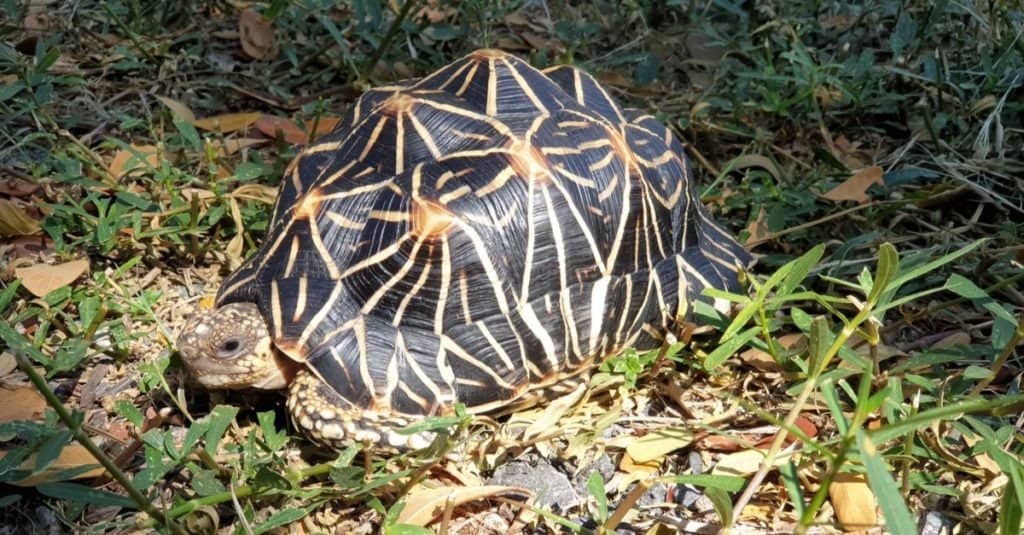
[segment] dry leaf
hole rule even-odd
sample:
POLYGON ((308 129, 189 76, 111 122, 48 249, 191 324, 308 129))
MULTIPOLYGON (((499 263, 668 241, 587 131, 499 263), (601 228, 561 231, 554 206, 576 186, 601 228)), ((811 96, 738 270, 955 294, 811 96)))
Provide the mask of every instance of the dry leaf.
MULTIPOLYGON (((69 470, 89 466, 95 466, 84 472, 75 475, 70 479, 86 479, 101 476, 105 471, 87 449, 79 443, 75 442, 66 445, 61 451, 57 458, 42 470, 20 480, 10 482, 11 484, 24 487, 28 487, 68 479, 61 473, 69 470)), ((37 457, 34 453, 22 462, 19 469, 31 471, 35 470, 37 457)), ((1 459, 6 452, 0 452, 1 459)))
POLYGON ((841 201, 855 201, 862 204, 868 202, 870 198, 866 191, 873 185, 882 185, 884 172, 882 168, 878 166, 873 166, 858 170, 848 179, 823 195, 823 198, 838 202, 841 201))
MULTIPOLYGON (((263 115, 252 125, 267 137, 276 138, 280 135, 283 140, 294 145, 302 145, 308 143, 310 138, 309 134, 301 128, 293 121, 287 118, 267 115, 263 115)), ((340 121, 341 117, 331 116, 321 116, 316 122, 316 130, 311 137, 315 139, 332 131, 340 121)), ((307 130, 312 126, 307 125, 307 130)))
POLYGON ((239 131, 247 128, 252 125, 261 117, 261 113, 252 112, 247 113, 234 113, 224 114, 197 120, 193 123, 196 128, 209 131, 219 131, 223 133, 229 133, 239 131))
POLYGON ((0 192, 6 196, 19 197, 26 197, 38 191, 40 187, 36 182, 20 178, 12 177, 8 177, 0 180, 0 192))
POLYGON ((194 123, 196 118, 192 110, 186 105, 180 101, 163 96, 157 96, 156 98, 166 105, 172 112, 174 116, 188 123, 194 123))
POLYGON ((0 407, 4 407, 0 412, 0 424, 14 421, 37 421, 43 418, 46 406, 45 398, 33 387, 28 384, 10 388, 0 385, 0 407))
POLYGON ((622 456, 619 466, 620 471, 635 477, 629 479, 632 481, 645 478, 658 472, 663 457, 640 463, 635 460, 627 453, 622 456))
POLYGON ((38 297, 43 297, 50 292, 68 285, 88 271, 89 265, 88 260, 76 260, 60 264, 40 264, 15 269, 15 276, 20 279, 24 287, 38 297))
POLYGON ((408 494, 405 501, 406 503, 399 514, 398 523, 415 525, 425 527, 445 511, 446 507, 454 507, 471 502, 496 496, 511 494, 531 498, 533 493, 525 489, 507 486, 492 485, 477 487, 451 487, 447 486, 432 488, 421 487, 408 494))
POLYGON ((876 500, 863 474, 847 473, 839 473, 829 487, 829 495, 839 523, 844 530, 849 531, 868 528, 877 524, 876 500))
POLYGON ((780 181, 781 173, 775 162, 765 156, 758 154, 745 154, 735 158, 729 163, 729 167, 733 169, 738 170, 754 167, 761 168, 767 171, 776 181, 780 181))
MULTIPOLYGON (((739 358, 745 363, 762 372, 781 372, 782 368, 768 352, 755 348, 749 348, 739 354, 739 358)), ((806 346, 806 336, 801 333, 791 333, 779 337, 777 341, 782 348, 787 351, 800 350, 806 346)))
POLYGON ((0 378, 6 376, 17 368, 17 363, 16 359, 12 353, 5 351, 0 354, 0 378))
POLYGON ((766 222, 766 211, 762 206, 757 217, 747 227, 749 235, 745 241, 745 244, 750 245, 762 241, 770 235, 771 233, 766 222))
POLYGON ((526 441, 530 439, 557 428, 558 421, 565 415, 572 410, 587 391, 587 384, 580 384, 574 391, 555 400, 546 407, 537 419, 529 425, 523 433, 522 440, 526 441))
POLYGON ((242 50, 250 57, 257 60, 270 58, 273 52, 274 30, 273 23, 261 14, 248 7, 240 13, 239 22, 239 37, 242 50))
POLYGON ((280 133, 283 140, 293 145, 304 144, 308 141, 307 134, 300 129, 293 121, 287 118, 268 115, 261 115, 259 119, 254 123, 254 127, 267 136, 271 138, 277 138, 280 133))
MULTIPOLYGON (((712 469, 711 473, 714 475, 725 475, 741 477, 745 477, 756 473, 759 469, 766 456, 764 451, 757 449, 749 449, 742 451, 728 454, 720 458, 718 462, 712 469)), ((789 461, 792 457, 792 453, 780 453, 774 460, 773 466, 777 467, 789 461)))
POLYGON ((129 150, 118 150, 109 166, 110 173, 115 178, 119 179, 137 170, 146 170, 159 166, 158 147, 151 145, 136 145, 132 144, 129 150))
POLYGON ((934 350, 949 349, 955 347, 969 345, 972 340, 970 335, 965 332, 955 332, 941 339, 933 344, 930 349, 934 350))
POLYGON ((19 202, 7 199, 0 199, 0 236, 8 237, 17 236, 25 236, 34 234, 40 231, 40 227, 38 221, 29 215, 24 209, 19 202))
POLYGON ((212 144, 217 151, 221 156, 232 155, 245 148, 267 143, 268 140, 257 138, 241 138, 239 139, 228 139, 213 141, 212 144))
POLYGON ((668 426, 659 429, 655 429, 629 444, 626 449, 627 453, 638 463, 645 463, 652 460, 659 459, 670 452, 688 445, 693 441, 694 435, 691 427, 681 426, 668 426))

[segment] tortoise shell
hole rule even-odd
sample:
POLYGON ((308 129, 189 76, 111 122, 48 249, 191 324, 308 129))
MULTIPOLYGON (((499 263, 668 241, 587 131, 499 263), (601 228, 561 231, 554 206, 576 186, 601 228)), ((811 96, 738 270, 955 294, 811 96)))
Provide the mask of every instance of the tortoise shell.
MULTIPOLYGON (((223 283, 216 304, 255 303, 266 320, 273 344, 292 360, 305 366, 340 409, 415 417, 443 412, 459 401, 475 413, 509 405, 531 390, 556 383, 627 347, 650 348, 678 321, 687 316, 705 288, 734 289, 738 270, 750 263, 751 255, 711 218, 700 202, 681 142, 654 117, 623 108, 586 72, 567 65, 539 71, 517 57, 498 51, 481 49, 412 84, 376 88, 362 95, 334 131, 306 148, 287 168, 263 247, 223 283)), ((293 412, 302 412, 301 402, 293 401, 293 412)))

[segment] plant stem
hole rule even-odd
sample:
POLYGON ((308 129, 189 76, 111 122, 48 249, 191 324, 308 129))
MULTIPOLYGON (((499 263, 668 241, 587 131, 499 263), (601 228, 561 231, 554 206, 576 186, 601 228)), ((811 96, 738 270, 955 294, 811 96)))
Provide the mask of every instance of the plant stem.
POLYGON ((43 396, 62 422, 67 426, 75 440, 88 450, 91 455, 102 465, 109 475, 121 485, 140 509, 151 517, 150 522, 161 524, 167 527, 172 533, 181 534, 186 533, 161 510, 153 505, 139 490, 135 488, 128 477, 91 439, 82 429, 82 423, 76 420, 73 416, 47 385, 45 381, 28 360, 22 355, 16 353, 16 359, 20 368, 28 377, 35 387, 43 396))
POLYGON ((406 0, 385 34, 377 48, 360 70, 357 85, 361 85, 367 81, 370 73, 386 52, 400 29, 402 24, 410 12, 413 6, 418 4, 418 0, 406 0))

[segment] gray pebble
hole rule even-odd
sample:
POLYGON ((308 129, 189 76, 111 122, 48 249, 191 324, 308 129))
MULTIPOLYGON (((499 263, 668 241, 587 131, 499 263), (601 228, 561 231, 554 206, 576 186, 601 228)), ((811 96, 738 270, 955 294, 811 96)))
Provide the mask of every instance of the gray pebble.
POLYGON ((547 460, 533 456, 524 456, 524 458, 507 463, 496 469, 488 484, 497 485, 517 486, 533 491, 537 497, 536 505, 543 508, 559 511, 566 511, 581 504, 581 499, 574 489, 567 476, 555 468, 547 460))

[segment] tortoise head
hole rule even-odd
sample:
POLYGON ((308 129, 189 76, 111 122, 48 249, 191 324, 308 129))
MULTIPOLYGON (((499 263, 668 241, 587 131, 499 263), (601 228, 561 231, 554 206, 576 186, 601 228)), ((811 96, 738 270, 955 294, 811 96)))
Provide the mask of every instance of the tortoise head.
POLYGON ((265 320, 257 305, 253 303, 231 303, 210 311, 200 313, 186 325, 177 341, 177 346, 185 364, 196 381, 207 388, 231 389, 257 388, 269 390, 285 388, 288 381, 287 366, 277 354, 265 320))

